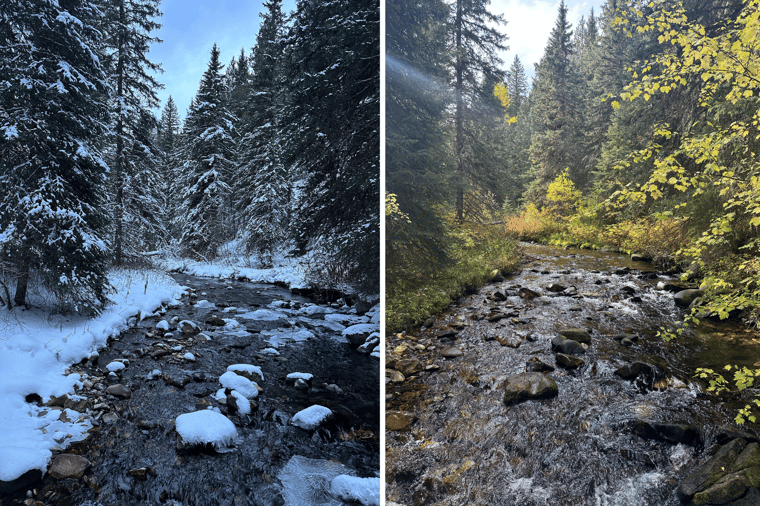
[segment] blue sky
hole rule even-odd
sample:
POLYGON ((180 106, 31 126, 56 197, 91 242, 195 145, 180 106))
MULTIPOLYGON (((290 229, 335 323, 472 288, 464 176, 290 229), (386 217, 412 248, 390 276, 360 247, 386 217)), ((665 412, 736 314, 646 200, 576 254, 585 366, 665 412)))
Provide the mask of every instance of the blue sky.
MULTIPOLYGON (((166 87, 158 93, 162 109, 170 94, 177 105, 180 115, 183 119, 187 109, 198 88, 202 74, 207 68, 213 43, 217 43, 221 52, 220 59, 225 66, 244 48, 247 55, 255 44, 260 21, 259 13, 264 9, 260 0, 163 0, 160 9, 165 15, 158 21, 164 26, 153 34, 161 39, 164 43, 153 45, 149 54, 149 60, 162 64, 164 71, 158 78, 166 87)), ((283 0, 283 11, 287 14, 295 9, 295 0, 283 0)))

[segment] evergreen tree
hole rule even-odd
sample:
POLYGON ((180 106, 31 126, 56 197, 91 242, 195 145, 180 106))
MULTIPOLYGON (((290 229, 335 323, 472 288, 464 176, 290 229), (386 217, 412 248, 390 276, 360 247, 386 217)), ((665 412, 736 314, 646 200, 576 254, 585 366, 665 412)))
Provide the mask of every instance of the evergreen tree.
POLYGON ((538 124, 532 139, 530 151, 532 163, 532 180, 528 193, 528 199, 535 201, 541 200, 549 183, 566 168, 570 168, 570 176, 577 186, 583 186, 588 175, 580 171, 582 124, 581 117, 582 111, 577 74, 571 60, 573 54, 572 33, 567 17, 567 8, 563 1, 560 5, 557 19, 543 57, 537 67, 537 74, 532 93, 534 119, 538 124))
POLYGON ((450 199, 447 165, 448 152, 445 126, 446 108, 451 98, 444 84, 447 80, 447 59, 445 39, 448 7, 442 0, 429 0, 413 3, 402 0, 389 0, 386 4, 386 164, 385 168, 387 189, 395 198, 400 210, 407 218, 386 216, 386 276, 393 276, 396 269, 412 266, 432 267, 446 260, 448 241, 443 221, 435 209, 450 199))
POLYGON ((317 245, 336 262, 353 273, 366 290, 379 290, 379 113, 379 2, 372 0, 345 2, 337 0, 300 0, 287 41, 291 51, 288 78, 290 99, 287 114, 287 164, 297 171, 295 175, 304 191, 299 196, 293 221, 299 241, 317 245))
POLYGON ((508 49, 504 43, 505 37, 496 27, 505 23, 503 16, 497 16, 487 10, 490 0, 456 0, 453 13, 451 38, 454 74, 453 78, 456 97, 454 122, 455 128, 455 154, 458 174, 460 181, 457 191, 456 216, 459 221, 464 220, 464 192, 469 183, 477 180, 478 176, 474 171, 472 155, 468 150, 477 138, 466 131, 467 117, 474 101, 484 97, 483 89, 480 80, 501 77, 501 72, 498 68, 502 61, 497 55, 497 51, 508 49))
MULTIPOLYGON (((141 175, 132 172, 137 169, 153 171, 156 167, 152 164, 145 164, 141 154, 152 152, 149 145, 133 146, 140 139, 146 139, 140 128, 155 129, 155 124, 146 123, 151 117, 146 112, 158 106, 156 91, 162 87, 151 74, 161 70, 160 65, 150 62, 147 57, 151 44, 161 41, 149 34, 161 27, 154 19, 162 15, 158 8, 160 0, 117 0, 105 3, 105 30, 108 35, 106 41, 109 53, 111 87, 114 91, 113 100, 114 138, 112 142, 112 158, 109 162, 113 169, 114 263, 120 265, 125 254, 134 255, 141 244, 133 237, 126 235, 124 230, 125 222, 135 222, 150 209, 157 209, 155 201, 158 196, 141 191, 136 194, 126 191, 129 180, 154 179, 156 174, 141 175), (127 210, 138 211, 138 216, 129 215, 127 210), (129 154, 135 154, 141 160, 131 160, 129 154)), ((155 217, 142 224, 155 223, 159 220, 155 217)), ((161 234, 162 230, 155 228, 153 234, 161 234)))
POLYGON ((510 68, 507 72, 505 81, 510 102, 507 114, 512 117, 517 116, 519 110, 523 101, 527 98, 528 92, 528 85, 524 67, 517 54, 510 68))
POLYGON ((108 116, 106 76, 101 66, 103 55, 99 30, 93 25, 99 12, 91 2, 83 0, 61 0, 57 2, 39 2, 28 0, 6 0, 0 8, 0 147, 0 258, 14 270, 17 283, 14 299, 16 306, 25 304, 29 281, 32 275, 55 293, 63 307, 84 311, 97 311, 107 303, 108 282, 106 276, 108 249, 106 241, 107 217, 104 212, 106 173, 108 169, 97 148, 98 139, 106 132, 108 116))
POLYGON ((182 251, 192 257, 211 259, 216 256, 218 247, 228 238, 226 205, 229 188, 227 181, 234 165, 235 155, 233 117, 226 107, 227 90, 223 81, 222 66, 219 61, 219 50, 214 43, 209 64, 202 77, 199 89, 191 104, 185 123, 183 149, 184 164, 179 168, 180 174, 178 178, 182 192, 176 219, 182 251))
POLYGON ((173 224, 175 220, 175 204, 179 199, 179 189, 176 184, 174 176, 180 163, 180 157, 179 153, 180 147, 181 120, 175 103, 170 95, 163 110, 158 125, 156 137, 156 146, 158 150, 160 159, 158 170, 160 184, 158 201, 160 212, 160 220, 165 231, 166 237, 168 239, 176 236, 173 224))
MULTIPOLYGON (((237 81, 249 81, 250 94, 243 110, 241 162, 237 181, 238 207, 242 212, 242 230, 249 252, 258 252, 261 260, 266 265, 271 265, 274 249, 283 246, 289 236, 289 211, 291 196, 289 176, 284 164, 280 135, 284 102, 283 87, 284 18, 281 8, 281 0, 272 0, 263 4, 268 10, 261 14, 262 19, 251 63, 252 73, 250 77, 241 73, 237 81)), ((240 59, 245 58, 241 51, 240 59)))

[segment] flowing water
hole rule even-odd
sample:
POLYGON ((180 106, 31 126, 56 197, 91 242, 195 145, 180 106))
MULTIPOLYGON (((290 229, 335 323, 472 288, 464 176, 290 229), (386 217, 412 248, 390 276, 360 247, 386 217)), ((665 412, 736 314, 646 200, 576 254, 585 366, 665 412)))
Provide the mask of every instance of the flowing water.
POLYGON ((632 506, 681 504, 674 493, 681 480, 709 455, 719 429, 731 424, 739 398, 719 399, 694 380, 695 367, 721 369, 724 364, 760 365, 760 340, 757 333, 745 330, 740 323, 712 323, 669 344, 655 335, 660 325, 676 320, 683 311, 675 306, 672 293, 656 289, 657 282, 678 279, 617 254, 523 245, 529 261, 517 274, 502 282, 487 285, 474 295, 466 296, 444 314, 402 338, 390 336, 386 344, 387 364, 417 358, 423 370, 402 380, 386 378, 386 411, 403 413, 413 421, 407 428, 386 431, 386 496, 389 504, 418 505, 557 505, 632 506), (556 366, 550 342, 561 328, 586 328, 593 336, 580 369, 570 370, 559 367, 547 374, 558 383, 559 396, 548 400, 532 400, 506 407, 502 385, 508 376, 526 371, 526 362, 534 357, 551 366, 556 366), (635 430, 642 422, 687 423, 699 432, 699 442, 688 444, 645 439, 635 430), (630 382, 614 374, 618 368, 634 362, 649 364, 653 373, 630 382), (447 359, 440 355, 441 349, 453 346, 462 350, 462 357, 447 359), (634 345, 621 345, 620 334, 628 334, 634 345), (552 283, 568 288, 558 293, 547 289, 552 283), (525 287, 539 295, 533 298, 525 291, 525 287))
POLYGON ((88 440, 74 445, 66 452, 83 454, 93 465, 82 480, 55 480, 49 477, 35 487, 36 494, 48 504, 71 505, 169 505, 180 506, 308 504, 338 503, 321 486, 340 469, 341 473, 361 477, 379 477, 379 361, 350 348, 340 335, 340 329, 361 319, 347 309, 315 304, 278 286, 199 278, 176 273, 177 282, 194 290, 194 295, 159 316, 143 320, 102 349, 97 364, 86 364, 71 368, 103 384, 122 383, 132 390, 131 398, 122 400, 98 394, 97 388, 87 392, 91 414, 99 401, 108 405, 97 417, 99 423, 88 440), (238 437, 231 449, 178 452, 174 421, 179 415, 210 407, 220 408, 236 425, 238 437), (251 415, 238 414, 212 398, 220 387, 218 379, 232 363, 260 366, 265 378, 251 415), (176 340, 161 338, 154 328, 159 320, 176 318, 197 322, 211 340, 196 336, 191 342, 174 332, 176 340), (332 421, 310 432, 290 424, 293 414, 317 403, 334 411, 332 421), (292 371, 313 374, 311 389, 297 389, 284 378, 292 371), (106 365, 116 358, 130 361, 117 380, 104 380, 106 365), (227 320, 225 327, 204 324, 211 314, 227 320), (154 359, 150 354, 162 348, 172 353, 154 359), (188 351, 196 357, 194 363, 180 358, 188 351))

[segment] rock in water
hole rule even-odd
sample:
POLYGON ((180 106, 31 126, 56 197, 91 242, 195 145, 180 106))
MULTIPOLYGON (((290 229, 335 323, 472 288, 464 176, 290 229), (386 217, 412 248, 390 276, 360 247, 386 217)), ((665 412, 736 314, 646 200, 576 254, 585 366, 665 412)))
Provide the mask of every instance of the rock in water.
POLYGON ((237 431, 233 422, 223 415, 211 410, 203 410, 181 415, 176 418, 175 426, 181 440, 178 444, 178 448, 185 449, 189 446, 205 445, 209 444, 217 448, 231 445, 237 436, 237 431))
POLYGON ((555 357, 558 366, 568 369, 575 369, 583 365, 584 361, 580 358, 560 353, 557 353, 555 357))
POLYGON ((674 302, 679 306, 684 307, 688 307, 693 301, 699 297, 703 296, 704 292, 702 290, 694 289, 688 289, 677 292, 674 296, 674 302))
POLYGON ((57 479, 73 478, 77 479, 82 477, 86 471, 91 467, 91 463, 86 458, 79 455, 62 454, 56 457, 49 469, 48 472, 51 476, 57 479))
POLYGON ((504 401, 506 405, 511 405, 533 399, 544 399, 554 397, 558 395, 558 388, 556 382, 545 374, 537 372, 527 372, 514 375, 507 378, 504 384, 505 393, 504 396, 504 401))
POLYGON ((326 420, 332 416, 332 411, 328 408, 318 405, 313 405, 297 413, 296 413, 291 420, 292 424, 306 430, 312 430, 316 428, 326 420))
POLYGON ((416 417, 411 413, 396 411, 390 411, 386 413, 386 430, 397 431, 402 431, 407 430, 412 423, 416 420, 416 417))
POLYGON ((446 358, 455 358, 463 356, 463 354, 462 350, 456 347, 448 347, 441 350, 440 354, 446 358))
POLYGON ((591 344, 591 337, 590 333, 586 330, 578 328, 567 328, 559 331, 558 334, 568 339, 573 340, 580 343, 591 344))

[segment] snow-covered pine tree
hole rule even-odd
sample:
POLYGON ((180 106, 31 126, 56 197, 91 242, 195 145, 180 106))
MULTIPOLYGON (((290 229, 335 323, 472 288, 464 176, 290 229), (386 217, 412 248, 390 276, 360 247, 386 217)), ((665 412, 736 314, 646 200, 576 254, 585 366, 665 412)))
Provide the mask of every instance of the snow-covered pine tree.
POLYGON ((242 210, 242 231, 249 252, 257 252, 263 265, 272 264, 272 255, 277 248, 283 247, 288 237, 289 211, 291 193, 289 177, 282 159, 282 149, 280 135, 284 82, 282 73, 284 21, 281 0, 272 0, 263 4, 268 10, 260 14, 262 21, 252 59, 252 74, 250 78, 250 93, 243 109, 240 163, 236 180, 237 207, 242 210))
POLYGON ((166 239, 176 237, 173 225, 175 214, 176 203, 179 197, 179 189, 174 183, 176 169, 180 164, 179 148, 182 123, 174 99, 170 95, 160 117, 157 131, 156 144, 160 154, 160 162, 158 170, 160 185, 158 197, 162 227, 166 232, 166 239))
POLYGON ((216 256, 218 247, 229 238, 226 203, 229 190, 227 182, 235 161, 234 126, 234 117, 227 108, 226 99, 228 92, 223 82, 222 66, 219 61, 219 50, 214 43, 208 68, 203 74, 199 89, 190 106, 183 131, 184 144, 183 149, 184 164, 180 168, 178 182, 182 191, 176 219, 180 233, 180 246, 184 254, 194 257, 210 259, 216 256))
POLYGON ((287 165, 298 171, 296 175, 305 191, 300 194, 292 223, 301 241, 322 241, 323 250, 336 262, 350 270, 366 290, 379 290, 379 121, 380 117, 379 98, 379 2, 375 0, 342 1, 338 0, 300 0, 288 38, 290 72, 287 78, 290 96, 287 112, 287 165))
MULTIPOLYGON (((161 70, 160 65, 149 61, 147 57, 151 44, 161 41, 149 34, 162 26, 154 20, 162 14, 159 9, 160 0, 109 0, 102 5, 105 11, 104 29, 107 44, 110 79, 113 91, 112 102, 114 124, 108 160, 113 170, 112 180, 114 236, 114 263, 120 266, 124 257, 134 257, 138 250, 145 247, 139 237, 131 236, 125 228, 126 224, 140 222, 142 227, 154 227, 148 235, 163 236, 158 216, 148 217, 146 213, 157 211, 159 207, 156 201, 159 196, 147 190, 155 189, 155 184, 139 189, 129 185, 139 180, 150 181, 156 178, 156 163, 146 163, 156 157, 145 157, 153 150, 149 144, 135 145, 148 138, 138 129, 147 127, 152 132, 155 128, 155 118, 150 125, 150 117, 146 113, 159 105, 156 93, 161 86, 152 74, 161 70), (134 173, 137 169, 149 172, 145 174, 134 173)), ((127 227, 136 232, 135 227, 127 227)))
POLYGON ((30 279, 38 279, 57 296, 64 309, 98 312, 106 303, 109 286, 106 275, 108 248, 105 238, 108 224, 104 203, 107 167, 96 146, 107 128, 108 113, 106 76, 101 66, 103 56, 100 33, 93 25, 100 12, 89 0, 61 0, 54 2, 27 0, 3 0, 0 11, 0 122, 0 258, 15 271, 16 289, 13 299, 16 305, 25 305, 30 279))

